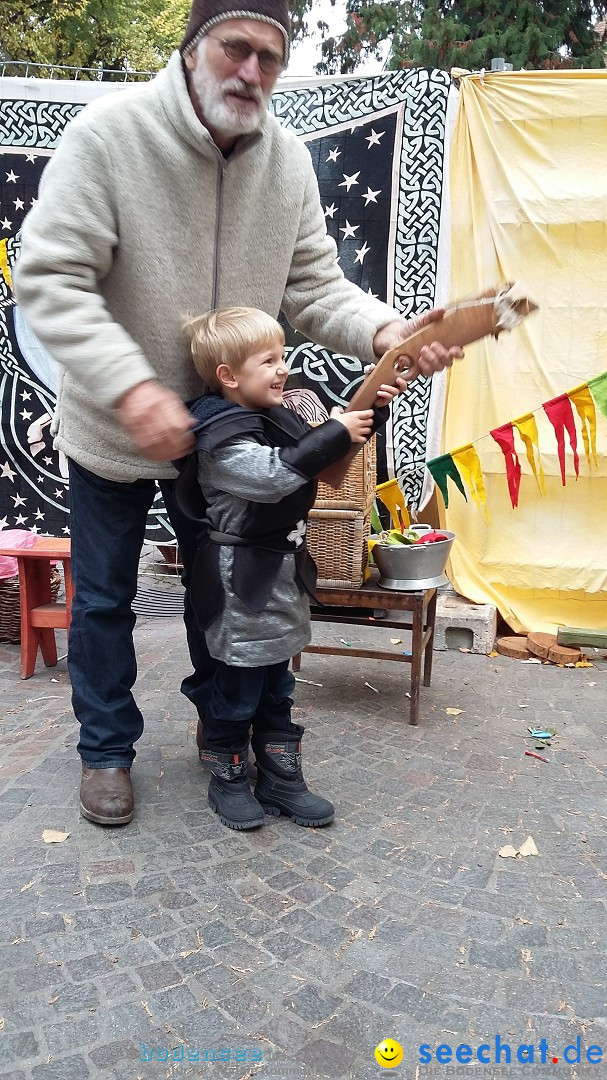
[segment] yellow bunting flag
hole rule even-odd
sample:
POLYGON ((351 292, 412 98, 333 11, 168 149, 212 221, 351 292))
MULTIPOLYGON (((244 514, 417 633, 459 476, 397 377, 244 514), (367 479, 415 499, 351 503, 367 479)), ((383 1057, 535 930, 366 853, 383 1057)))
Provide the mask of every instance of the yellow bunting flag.
POLYGON ((12 279, 11 272, 8 260, 7 249, 7 239, 0 240, 0 271, 8 287, 12 290, 12 279))
POLYGON ((486 521, 491 521, 487 510, 486 495, 479 458, 471 443, 452 452, 451 456, 469 489, 473 499, 483 514, 486 521))
POLYGON ((409 526, 410 520, 405 501, 397 480, 394 478, 386 482, 378 485, 376 489, 377 496, 390 512, 391 522, 394 529, 401 529, 409 526))
POLYGON ((537 424, 533 413, 528 413, 511 422, 517 429, 525 446, 527 459, 530 465, 541 495, 546 495, 544 474, 540 457, 537 424), (535 454, 537 452, 537 465, 535 454))
POLYGON ((581 431, 585 453, 589 468, 592 469, 592 458, 594 462, 594 466, 598 467, 596 444, 596 411, 593 397, 587 384, 583 384, 571 391, 567 395, 576 408, 581 424, 581 431))

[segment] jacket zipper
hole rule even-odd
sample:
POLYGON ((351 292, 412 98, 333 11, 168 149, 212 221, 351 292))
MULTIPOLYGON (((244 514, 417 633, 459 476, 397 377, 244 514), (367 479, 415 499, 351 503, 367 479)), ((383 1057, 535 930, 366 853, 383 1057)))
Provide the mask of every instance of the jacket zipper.
POLYGON ((218 164, 219 172, 215 227, 214 244, 213 280, 212 297, 212 308, 218 307, 219 282, 219 246, 221 227, 222 206, 223 198, 223 187, 226 167, 227 163, 221 154, 218 164))
MULTIPOLYGON (((216 308, 218 304, 220 271, 219 260, 219 243, 220 239, 224 180, 228 162, 217 147, 219 173, 214 241, 213 285, 212 290, 212 307, 216 308)), ((230 160, 244 152, 259 139, 259 133, 245 139, 233 150, 230 160)))

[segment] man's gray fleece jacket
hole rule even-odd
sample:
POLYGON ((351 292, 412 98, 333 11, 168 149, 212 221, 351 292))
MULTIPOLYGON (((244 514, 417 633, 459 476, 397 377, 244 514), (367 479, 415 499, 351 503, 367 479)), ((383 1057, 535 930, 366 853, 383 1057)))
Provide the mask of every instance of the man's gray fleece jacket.
POLYGON ((373 361, 372 341, 376 330, 397 316, 393 309, 369 297, 345 279, 335 259, 336 246, 328 236, 308 148, 269 115, 260 134, 242 139, 226 161, 193 111, 179 54, 174 52, 166 68, 151 83, 104 96, 86 107, 68 126, 42 178, 39 199, 23 223, 22 250, 15 272, 16 296, 32 329, 64 370, 54 428, 57 447, 81 465, 103 477, 124 481, 175 476, 172 465, 150 461, 138 454, 115 418, 114 405, 126 391, 145 380, 156 379, 187 401, 203 392, 182 331, 183 318, 222 306, 251 305, 277 316, 280 309, 306 338, 339 352, 373 361))

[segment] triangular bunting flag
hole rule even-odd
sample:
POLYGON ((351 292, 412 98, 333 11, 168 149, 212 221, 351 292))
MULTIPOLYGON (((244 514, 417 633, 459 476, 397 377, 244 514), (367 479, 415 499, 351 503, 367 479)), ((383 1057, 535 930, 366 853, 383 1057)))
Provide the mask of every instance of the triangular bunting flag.
POLYGON ((587 385, 597 406, 604 415, 607 416, 607 371, 601 375, 589 380, 587 385))
POLYGON ((527 458, 537 483, 540 495, 545 495, 545 480, 539 450, 539 443, 537 426, 535 418, 531 412, 512 421, 525 445, 527 458), (537 454, 537 465, 536 462, 536 452, 537 454))
POLYGON ((10 267, 8 260, 7 247, 8 239, 0 240, 0 271, 8 287, 12 290, 12 279, 10 267))
POLYGON ((463 475, 465 482, 467 482, 473 499, 483 514, 487 523, 490 519, 487 511, 486 496, 480 463, 477 453, 471 443, 452 452, 452 457, 458 469, 463 475))
POLYGON ((590 469, 592 469, 591 452, 594 462, 594 466, 598 467, 596 444, 596 411, 592 396, 587 384, 584 384, 567 393, 567 395, 576 408, 581 424, 581 430, 586 458, 590 469))
POLYGON ((517 508, 521 478, 521 465, 514 444, 514 430, 512 424, 505 424, 489 432, 504 453, 507 481, 512 508, 517 508))
POLYGON ((449 503, 447 478, 451 478, 467 501, 467 498, 463 482, 455 464, 450 454, 445 454, 427 462, 427 467, 436 483, 441 491, 445 506, 448 507, 449 503))
POLYGON ((566 483, 565 462, 565 448, 564 431, 567 431, 572 451, 576 478, 579 477, 579 457, 577 451, 577 436, 571 403, 567 395, 563 394, 556 398, 542 404, 542 406, 555 431, 562 482, 563 487, 566 483))

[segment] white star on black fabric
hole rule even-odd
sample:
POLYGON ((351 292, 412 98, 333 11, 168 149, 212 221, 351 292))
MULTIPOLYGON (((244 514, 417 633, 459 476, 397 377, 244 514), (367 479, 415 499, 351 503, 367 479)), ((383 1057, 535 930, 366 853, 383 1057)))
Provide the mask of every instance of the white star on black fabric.
POLYGON ((358 178, 360 175, 360 170, 352 175, 343 174, 344 180, 337 186, 342 187, 346 187, 348 192, 351 187, 358 184, 358 178))
POLYGON ((365 205, 368 206, 370 202, 377 203, 377 195, 381 194, 381 190, 373 190, 368 186, 366 194, 360 195, 365 201, 365 205))
POLYGON ((345 240, 350 237, 354 237, 356 233, 360 226, 356 225, 352 226, 346 218, 345 227, 340 228, 339 232, 340 231, 344 233, 343 239, 345 240))
POLYGON ((361 266, 365 257, 370 250, 370 248, 365 241, 363 245, 360 249, 356 249, 356 257, 355 262, 360 262, 361 266))
POLYGON ((372 129, 371 133, 366 139, 369 149, 374 145, 380 145, 380 140, 384 133, 383 131, 379 133, 372 129))

